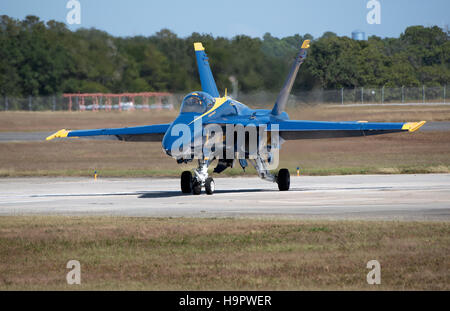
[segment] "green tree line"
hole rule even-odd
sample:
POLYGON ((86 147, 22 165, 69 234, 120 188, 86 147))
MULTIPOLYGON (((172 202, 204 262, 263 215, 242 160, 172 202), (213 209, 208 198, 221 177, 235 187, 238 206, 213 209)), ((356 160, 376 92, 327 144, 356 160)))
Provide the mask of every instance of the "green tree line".
POLYGON ((0 19, 0 94, 10 96, 49 95, 74 92, 131 92, 154 91, 185 92, 200 89, 193 47, 193 43, 199 41, 205 46, 219 89, 231 88, 230 75, 238 79, 240 92, 263 90, 277 92, 283 83, 291 62, 303 40, 312 39, 308 60, 303 66, 294 86, 294 90, 329 89, 345 87, 374 86, 393 86, 446 85, 450 79, 450 47, 449 34, 437 26, 431 27, 415 26, 409 27, 397 38, 383 38, 372 36, 366 41, 356 41, 327 31, 318 39, 308 34, 277 38, 267 33, 261 39, 240 35, 231 38, 217 37, 207 34, 192 33, 189 37, 181 38, 166 28, 151 36, 115 37, 96 29, 81 29, 71 32, 64 23, 53 21, 44 22, 35 16, 28 16, 22 21, 3 15, 0 19))

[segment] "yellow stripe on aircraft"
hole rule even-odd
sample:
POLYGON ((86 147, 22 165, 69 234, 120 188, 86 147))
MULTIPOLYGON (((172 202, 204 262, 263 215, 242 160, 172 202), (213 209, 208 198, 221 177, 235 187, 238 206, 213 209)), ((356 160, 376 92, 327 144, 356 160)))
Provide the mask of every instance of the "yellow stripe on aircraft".
POLYGON ((215 103, 213 107, 211 109, 199 116, 189 123, 189 125, 196 121, 200 119, 204 116, 214 111, 218 108, 228 100, 228 98, 224 96, 224 97, 215 98, 215 103))

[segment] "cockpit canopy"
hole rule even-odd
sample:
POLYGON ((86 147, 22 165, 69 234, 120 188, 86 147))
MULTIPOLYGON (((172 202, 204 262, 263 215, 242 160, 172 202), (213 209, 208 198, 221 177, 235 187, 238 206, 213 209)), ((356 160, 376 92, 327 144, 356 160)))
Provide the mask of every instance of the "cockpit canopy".
POLYGON ((215 100, 212 96, 204 92, 193 92, 184 97, 181 106, 180 113, 186 113, 191 112, 203 114, 208 110, 214 106, 215 100))

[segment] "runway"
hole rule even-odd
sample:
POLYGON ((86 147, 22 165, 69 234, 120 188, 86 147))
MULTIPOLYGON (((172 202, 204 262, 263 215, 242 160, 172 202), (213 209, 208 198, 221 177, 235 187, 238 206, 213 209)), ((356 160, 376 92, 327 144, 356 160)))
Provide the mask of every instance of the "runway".
POLYGON ((423 175, 380 175, 312 176, 291 177, 291 190, 287 192, 278 192, 277 185, 257 178, 216 178, 216 193, 211 196, 203 193, 199 196, 184 195, 179 191, 179 179, 139 178, 134 179, 120 178, 100 178, 96 181, 92 178, 0 178, 0 215, 93 215, 169 217, 272 217, 307 219, 315 218, 326 219, 404 220, 450 221, 450 174, 425 174, 423 175))

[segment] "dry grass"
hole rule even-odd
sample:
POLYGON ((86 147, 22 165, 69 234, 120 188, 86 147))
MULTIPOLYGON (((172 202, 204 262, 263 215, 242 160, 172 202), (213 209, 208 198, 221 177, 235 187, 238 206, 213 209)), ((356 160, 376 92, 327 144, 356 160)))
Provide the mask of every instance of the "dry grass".
POLYGON ((450 230, 447 223, 403 222, 349 222, 231 219, 172 219, 92 217, 2 217, 0 223, 0 289, 103 289, 202 290, 223 289, 250 290, 356 289, 361 290, 381 289, 408 290, 450 290, 450 265, 448 260, 450 253, 450 230), (80 260, 82 285, 78 286, 68 286, 65 281, 66 263, 73 259, 80 260), (366 282, 366 262, 376 258, 381 264, 381 286, 369 286, 366 282))
MULTIPOLYGON (((177 110, 170 111, 162 110, 161 111, 107 112, 32 112, 18 111, 0 112, 0 131, 6 132, 23 131, 55 131, 63 128, 72 129, 100 128, 133 126, 171 122, 178 114, 177 110)), ((347 121, 358 120, 395 122, 428 120, 426 121, 450 121, 450 106, 382 106, 340 107, 324 105, 306 106, 288 108, 290 119, 334 121, 347 121)))
MULTIPOLYGON (((450 135, 446 132, 415 132, 366 137, 314 140, 290 141, 282 146, 280 167, 288 167, 294 174, 297 166, 301 166, 301 173, 308 175, 349 174, 360 173, 445 173, 450 171, 450 135)), ((138 143, 114 141, 92 141, 75 139, 71 141, 28 142, 0 143, 0 176, 8 177, 19 176, 91 176, 96 169, 101 176, 178 176, 182 170, 189 169, 193 165, 177 165, 175 160, 164 154, 160 143, 138 143)), ((229 175, 242 174, 242 169, 237 167, 224 172, 229 175)), ((255 174, 254 169, 248 169, 246 175, 255 174)))

